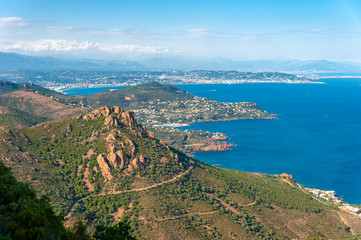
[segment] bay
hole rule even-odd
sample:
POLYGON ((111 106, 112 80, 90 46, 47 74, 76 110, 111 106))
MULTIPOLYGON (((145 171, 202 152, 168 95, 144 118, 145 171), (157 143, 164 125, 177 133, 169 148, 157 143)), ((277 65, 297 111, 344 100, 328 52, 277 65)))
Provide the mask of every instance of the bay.
POLYGON ((218 164, 222 167, 246 171, 279 174, 285 172, 293 175, 296 180, 307 187, 317 188, 327 190, 334 190, 348 203, 361 204, 361 83, 360 79, 325 79, 326 84, 291 84, 261 83, 230 85, 183 85, 177 86, 195 95, 209 98, 220 101, 231 102, 248 101, 255 102, 263 109, 278 115, 278 120, 240 120, 221 122, 210 122, 196 123, 180 129, 200 129, 208 131, 219 131, 228 135, 231 141, 237 144, 231 151, 221 152, 202 152, 196 153, 195 157, 200 160, 209 164, 218 164))

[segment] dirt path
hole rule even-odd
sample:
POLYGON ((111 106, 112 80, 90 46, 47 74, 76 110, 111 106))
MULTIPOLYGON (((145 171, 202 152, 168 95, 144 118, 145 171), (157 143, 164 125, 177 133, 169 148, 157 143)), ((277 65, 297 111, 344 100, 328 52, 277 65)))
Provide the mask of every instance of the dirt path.
POLYGON ((355 233, 352 228, 351 228, 349 223, 348 222, 342 215, 339 211, 335 211, 338 215, 341 220, 345 225, 346 226, 350 227, 350 230, 353 235, 355 235, 355 233))
POLYGON ((128 190, 119 191, 108 193, 101 193, 87 196, 79 199, 74 202, 73 203, 69 209, 64 215, 65 218, 70 217, 73 212, 75 206, 81 201, 90 197, 97 196, 111 195, 115 195, 123 193, 131 192, 135 192, 148 190, 167 183, 172 182, 185 175, 186 174, 188 174, 193 167, 194 166, 190 166, 186 171, 178 175, 177 175, 170 179, 159 183, 157 183, 147 187, 134 189, 128 190))
POLYGON ((207 215, 216 213, 219 211, 215 210, 217 211, 205 212, 200 212, 185 214, 172 217, 166 218, 154 218, 154 220, 159 221, 173 220, 184 217, 185 216, 203 215, 207 215))
POLYGON ((281 179, 281 181, 286 183, 293 187, 294 187, 294 184, 290 183, 292 182, 287 179, 281 179))
MULTIPOLYGON (((234 208, 230 205, 226 203, 222 200, 221 199, 216 197, 209 193, 205 193, 209 196, 215 199, 219 202, 220 202, 221 205, 225 207, 232 212, 236 214, 240 214, 238 215, 242 214, 239 212, 234 208)), ((255 201, 247 204, 236 204, 239 206, 250 206, 256 204, 256 199, 255 201)))

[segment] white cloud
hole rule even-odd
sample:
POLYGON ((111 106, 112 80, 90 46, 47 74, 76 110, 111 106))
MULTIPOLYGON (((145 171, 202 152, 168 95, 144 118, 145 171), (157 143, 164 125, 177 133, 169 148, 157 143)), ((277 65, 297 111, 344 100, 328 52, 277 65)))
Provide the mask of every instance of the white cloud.
POLYGON ((81 50, 85 50, 89 48, 92 44, 88 41, 82 42, 63 40, 41 39, 42 40, 30 41, 20 41, 0 43, 0 49, 7 50, 16 50, 32 51, 36 52, 41 51, 64 51, 81 50))
POLYGON ((204 28, 193 28, 189 29, 183 29, 183 32, 186 33, 186 34, 194 37, 195 36, 200 37, 205 36, 209 34, 209 30, 204 28))
POLYGON ((58 51, 93 50, 97 50, 105 52, 114 53, 136 53, 157 54, 161 54, 168 53, 169 49, 163 47, 143 46, 138 45, 116 44, 111 44, 95 42, 86 41, 80 42, 75 40, 49 39, 40 39, 42 40, 28 41, 0 42, 0 50, 17 50, 38 52, 41 51, 58 51))
POLYGON ((193 33, 207 33, 208 31, 208 29, 202 28, 193 28, 189 29, 183 29, 184 32, 193 33))
POLYGON ((164 53, 168 53, 169 49, 162 47, 143 46, 135 45, 129 45, 111 44, 107 44, 97 43, 96 45, 99 50, 102 51, 114 53, 121 52, 141 53, 155 54, 164 53))
POLYGON ((0 18, 0 27, 15 27, 13 26, 19 27, 26 26, 27 24, 27 23, 24 19, 17 17, 2 17, 4 18, 0 18))

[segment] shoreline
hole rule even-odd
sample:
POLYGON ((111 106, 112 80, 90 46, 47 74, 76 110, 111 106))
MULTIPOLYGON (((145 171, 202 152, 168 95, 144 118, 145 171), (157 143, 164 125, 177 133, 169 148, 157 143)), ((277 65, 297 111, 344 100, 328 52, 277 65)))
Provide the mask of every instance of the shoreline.
POLYGON ((277 114, 270 114, 274 117, 264 118, 236 118, 238 117, 232 118, 223 119, 211 120, 204 120, 189 122, 185 123, 188 124, 200 123, 207 122, 221 122, 226 121, 243 120, 263 120, 278 119, 278 118, 274 116, 277 114))
MULTIPOLYGON (((293 81, 295 82, 289 81, 262 81, 254 80, 256 81, 246 80, 240 80, 242 81, 230 82, 190 82, 174 83, 170 83, 168 84, 177 85, 216 85, 220 84, 225 85, 251 84, 266 83, 289 84, 326 84, 325 82, 317 81, 293 81)), ((89 84, 88 86, 67 86, 51 87, 43 86, 45 87, 52 90, 65 94, 64 91, 71 90, 83 90, 87 89, 106 88, 110 88, 115 87, 120 88, 133 86, 139 84, 132 84, 124 85, 120 83, 121 84, 101 84, 97 85, 93 84, 89 84)))
POLYGON ((243 120, 270 120, 274 119, 275 120, 280 119, 277 117, 277 114, 271 114, 270 113, 271 117, 261 118, 236 118, 238 117, 222 119, 211 120, 213 119, 208 120, 204 120, 196 121, 181 123, 168 123, 160 125, 159 124, 155 125, 152 125, 152 127, 170 127, 174 128, 187 127, 191 125, 192 124, 196 123, 213 122, 222 122, 226 121, 243 120))

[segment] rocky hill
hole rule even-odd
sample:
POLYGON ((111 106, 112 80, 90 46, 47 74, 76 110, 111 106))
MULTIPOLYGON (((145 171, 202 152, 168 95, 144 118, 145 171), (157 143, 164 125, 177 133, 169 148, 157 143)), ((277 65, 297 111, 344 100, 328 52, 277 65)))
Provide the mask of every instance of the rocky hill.
POLYGON ((12 167, 18 178, 27 182, 36 189, 38 193, 48 195, 56 210, 65 214, 69 224, 78 219, 85 219, 90 226, 101 224, 110 225, 122 220, 129 220, 139 239, 305 239, 314 237, 338 239, 346 239, 361 233, 361 220, 354 216, 322 201, 305 192, 292 181, 286 181, 279 176, 230 170, 210 166, 188 157, 166 145, 143 126, 138 124, 131 112, 124 111, 118 107, 102 107, 94 111, 73 117, 44 123, 28 128, 8 130, 0 130, 0 160, 7 165, 12 167))

